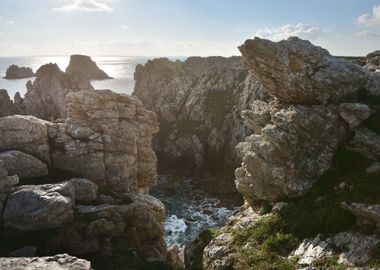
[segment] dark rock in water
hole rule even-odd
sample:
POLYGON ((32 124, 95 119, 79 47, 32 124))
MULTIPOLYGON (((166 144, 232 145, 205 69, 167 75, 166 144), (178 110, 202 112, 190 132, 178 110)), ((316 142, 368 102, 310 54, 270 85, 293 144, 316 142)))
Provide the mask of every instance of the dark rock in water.
POLYGON ((20 67, 16 65, 12 65, 8 67, 5 78, 8 79, 16 79, 29 78, 35 76, 35 74, 31 68, 25 67, 20 67))
POLYGON ((101 70, 91 58, 91 57, 83 55, 71 55, 70 60, 70 62, 67 68, 66 67, 66 72, 68 75, 72 75, 77 73, 90 79, 102 80, 105 79, 112 79, 112 77, 108 76, 105 72, 101 70))
POLYGON ((0 117, 3 117, 18 114, 23 114, 23 111, 13 102, 12 101, 9 96, 7 90, 3 89, 0 89, 0 117))

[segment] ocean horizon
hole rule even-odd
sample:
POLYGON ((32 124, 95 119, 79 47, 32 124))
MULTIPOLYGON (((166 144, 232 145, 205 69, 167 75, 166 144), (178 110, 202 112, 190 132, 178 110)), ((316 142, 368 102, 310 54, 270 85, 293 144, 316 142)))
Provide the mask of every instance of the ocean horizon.
MULTIPOLYGON (((119 93, 132 94, 135 82, 134 79, 134 73, 136 65, 140 64, 144 64, 149 60, 157 58, 163 58, 160 56, 157 57, 153 56, 92 56, 92 60, 96 62, 100 69, 104 70, 109 75, 115 79, 99 80, 92 80, 91 82, 95 89, 110 89, 119 93)), ((56 63, 63 72, 68 65, 71 57, 69 56, 28 56, 6 57, 0 57, 0 89, 6 89, 11 99, 13 99, 16 92, 20 93, 23 98, 26 92, 26 84, 29 80, 34 81, 35 77, 23 79, 14 79, 10 80, 4 78, 8 67, 13 64, 15 65, 29 67, 35 72, 44 64, 52 63, 56 63)), ((173 60, 184 60, 188 57, 175 57, 167 56, 166 58, 173 60)))

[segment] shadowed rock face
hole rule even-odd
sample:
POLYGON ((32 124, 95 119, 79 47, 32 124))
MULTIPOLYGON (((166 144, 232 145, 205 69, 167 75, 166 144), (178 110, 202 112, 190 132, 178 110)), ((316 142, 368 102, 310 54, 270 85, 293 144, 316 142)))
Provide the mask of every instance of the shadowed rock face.
POLYGON ((35 76, 35 75, 32 69, 27 67, 20 67, 16 65, 12 65, 8 67, 5 78, 8 79, 18 79, 27 78, 35 76))
POLYGON ((8 94, 7 90, 3 89, 0 89, 0 117, 4 117, 6 116, 18 114, 22 114, 23 112, 17 105, 13 103, 8 94))
POLYGON ((302 40, 296 37, 292 37, 287 40, 276 42, 256 38, 252 40, 248 40, 242 45, 239 48, 249 69, 255 74, 257 78, 270 93, 281 101, 294 104, 319 104, 338 103, 345 99, 349 100, 358 96, 360 91, 365 88, 368 78, 368 73, 359 66, 343 59, 336 58, 330 55, 328 51, 319 47, 313 45, 308 41, 302 40))
POLYGON ((232 177, 234 168, 239 162, 234 150, 235 145, 244 139, 249 133, 240 120, 240 111, 245 108, 249 108, 250 104, 256 99, 269 100, 270 98, 266 91, 248 73, 240 57, 225 58, 221 57, 192 57, 183 62, 178 61, 174 62, 167 59, 156 59, 148 62, 143 66, 138 64, 135 74, 136 85, 133 94, 137 96, 147 108, 156 112, 160 123, 161 130, 155 137, 154 148, 163 167, 179 168, 194 172, 210 171, 214 173, 220 173, 232 177))
POLYGON ((113 78, 109 76, 103 71, 98 67, 94 61, 92 61, 91 57, 83 55, 71 55, 70 59, 70 63, 66 69, 66 73, 69 75, 78 74, 87 78, 91 80, 92 79, 100 80, 107 79, 111 79, 113 78))

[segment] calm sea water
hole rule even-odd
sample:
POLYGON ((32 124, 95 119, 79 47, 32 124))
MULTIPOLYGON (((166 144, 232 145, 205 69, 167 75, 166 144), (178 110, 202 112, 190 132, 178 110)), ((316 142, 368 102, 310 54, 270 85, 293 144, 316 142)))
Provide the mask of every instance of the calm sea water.
MULTIPOLYGON (((110 76, 114 78, 109 80, 93 80, 92 83, 95 89, 110 89, 116 92, 130 94, 133 92, 134 84, 134 80, 133 75, 137 64, 143 64, 155 57, 128 57, 124 56, 122 57, 92 57, 99 67, 103 70, 110 76)), ((18 91, 23 96, 26 91, 26 82, 29 80, 34 80, 34 78, 13 80, 4 79, 7 68, 12 64, 29 67, 35 71, 42 65, 48 63, 56 63, 63 72, 68 65, 70 57, 68 56, 59 56, 57 57, 0 57, 0 89, 7 89, 10 97, 13 98, 15 93, 18 91)), ((173 60, 178 59, 182 60, 186 58, 182 57, 168 57, 173 60)))

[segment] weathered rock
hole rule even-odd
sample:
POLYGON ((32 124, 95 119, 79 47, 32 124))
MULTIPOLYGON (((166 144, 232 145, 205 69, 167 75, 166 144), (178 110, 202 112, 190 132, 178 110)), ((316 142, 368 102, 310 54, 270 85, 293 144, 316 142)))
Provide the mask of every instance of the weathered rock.
POLYGON ((357 130, 352 140, 348 143, 347 148, 358 152, 362 154, 368 158, 368 159, 376 161, 380 156, 380 136, 370 130, 366 128, 362 128, 362 129, 357 130))
POLYGON ((342 203, 342 207, 352 213, 361 221, 373 222, 379 225, 380 225, 380 205, 378 204, 373 205, 369 205, 361 203, 344 203, 346 202, 342 203))
POLYGON ((8 67, 6 71, 6 75, 5 78, 8 79, 18 79, 27 78, 35 76, 35 75, 32 69, 28 67, 20 67, 16 65, 12 65, 8 67))
MULTIPOLYGON (((147 62, 144 66, 140 65, 136 66, 135 77, 136 82, 133 94, 137 96, 147 108, 157 113, 161 128, 154 140, 154 149, 158 157, 160 169, 172 171, 177 169, 179 173, 209 173, 218 174, 218 183, 227 190, 235 191, 232 180, 233 172, 240 161, 234 150, 235 145, 251 133, 241 122, 240 115, 241 110, 250 108, 250 104, 257 99, 268 101, 271 99, 269 95, 255 79, 248 72, 244 65, 241 57, 224 58, 220 57, 191 57, 182 62, 178 61, 173 62, 167 59, 157 59, 147 62)), ((207 189, 215 191, 215 185, 211 184, 207 189)))
POLYGON ((70 75, 78 74, 85 77, 89 79, 95 79, 99 80, 106 79, 113 79, 110 77, 103 71, 98 67, 94 61, 92 61, 91 57, 83 55, 71 55, 70 57, 70 61, 68 67, 66 68, 66 72, 69 76, 70 75))
POLYGON ((23 101, 22 102, 22 106, 24 109, 26 114, 35 116, 42 119, 49 120, 53 120, 66 117, 66 95, 71 92, 75 92, 81 90, 93 90, 89 80, 77 74, 68 75, 61 71, 56 64, 47 64, 40 67, 37 72, 35 81, 31 84, 30 80, 27 84, 27 92, 23 101))
POLYGON ((118 192, 125 191, 138 191, 146 193, 150 187, 157 182, 156 157, 151 148, 152 135, 158 131, 158 125, 156 115, 152 112, 146 110, 137 98, 117 93, 107 90, 98 90, 96 91, 81 91, 67 95, 68 107, 68 118, 64 124, 49 125, 49 135, 52 145, 51 157, 53 167, 69 171, 90 179, 100 186, 107 184, 118 192))
POLYGON ((88 203, 93 201, 96 200, 97 196, 97 187, 95 183, 90 180, 82 178, 75 178, 70 180, 70 182, 74 185, 75 197, 75 202, 78 203, 88 203))
POLYGON ((31 155, 15 150, 0 152, 0 158, 4 163, 4 165, 7 170, 9 175, 16 175, 20 178, 42 177, 48 175, 48 169, 46 164, 40 160, 31 155))
POLYGON ((290 256, 289 255, 290 259, 294 258, 298 258, 298 265, 308 266, 319 260, 330 258, 334 256, 334 252, 332 244, 321 239, 321 235, 317 235, 314 239, 305 239, 295 251, 294 250, 290 256))
POLYGON ((29 154, 37 158, 47 164, 50 164, 49 143, 47 134, 47 122, 31 116, 23 116, 15 115, 17 116, 12 116, 0 118, 0 150, 6 150, 15 149, 29 154))
POLYGON ((339 107, 339 112, 342 118, 348 123, 351 130, 356 130, 360 127, 364 120, 365 120, 372 115, 375 111, 371 109, 368 105, 357 103, 341 103, 339 107))
POLYGON ((336 246, 344 251, 340 254, 338 259, 338 263, 342 264, 351 265, 361 265, 367 263, 372 257, 371 251, 374 246, 380 242, 376 237, 372 235, 368 236, 357 233, 342 232, 333 237, 333 241, 336 246))
POLYGON ((187 268, 185 268, 184 257, 184 252, 182 247, 181 249, 178 245, 174 245, 168 248, 168 253, 167 260, 169 264, 172 268, 174 270, 183 270, 187 268))
POLYGON ((0 117, 3 117, 18 114, 23 114, 22 110, 14 103, 10 100, 7 90, 3 89, 0 89, 0 109, 1 107, 0 113, 0 117))
POLYGON ((4 211, 3 218, 5 227, 26 231, 34 231, 53 228, 60 227, 73 219, 73 213, 72 209, 74 201, 74 192, 73 185, 69 182, 66 182, 58 184, 52 184, 36 186, 22 186, 15 188, 9 196, 4 211))
POLYGON ((246 41, 239 48, 244 58, 246 64, 265 88, 269 92, 281 101, 295 104, 319 104, 334 103, 357 96, 360 90, 365 88, 369 74, 359 66, 343 59, 332 57, 326 49, 312 45, 309 41, 305 41, 296 37, 292 37, 287 40, 275 42, 258 38, 246 41))
POLYGON ((312 186, 315 181, 330 167, 332 159, 340 141, 345 138, 347 132, 340 117, 336 106, 320 106, 316 105, 311 107, 303 106, 291 106, 272 114, 271 120, 273 124, 269 124, 261 130, 261 134, 255 134, 248 137, 245 142, 239 144, 236 149, 242 156, 242 166, 235 171, 237 190, 242 193, 248 202, 253 203, 257 200, 277 201, 283 198, 294 197, 305 194, 312 186))
POLYGON ((91 270, 91 263, 88 261, 67 255, 68 254, 62 254, 49 257, 42 257, 20 258, 0 258, 0 268, 4 270, 20 270, 22 269, 35 270, 91 270))

